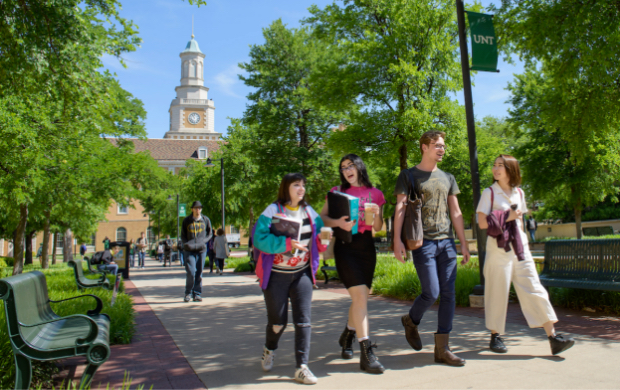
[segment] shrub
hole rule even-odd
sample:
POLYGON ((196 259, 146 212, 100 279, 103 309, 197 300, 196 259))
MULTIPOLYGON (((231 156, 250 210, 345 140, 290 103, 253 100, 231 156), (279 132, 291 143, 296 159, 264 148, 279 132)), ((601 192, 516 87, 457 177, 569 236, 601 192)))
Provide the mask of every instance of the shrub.
POLYGON ((387 231, 383 230, 381 231, 376 231, 374 237, 377 238, 383 238, 387 237, 387 231))
POLYGON ((14 265, 14 258, 10 257, 0 257, 0 267, 13 267, 14 265))
MULTIPOLYGON (((113 292, 101 288, 89 289, 83 293, 77 290, 73 270, 65 264, 52 265, 48 270, 42 270, 38 264, 25 266, 24 272, 28 272, 36 269, 41 271, 45 274, 48 287, 49 298, 56 301, 84 294, 91 294, 99 296, 104 304, 102 312, 107 314, 111 317, 110 338, 110 344, 129 344, 135 331, 135 312, 131 297, 123 293, 125 286, 121 283, 114 306, 110 306, 113 292)), ((14 384, 14 377, 15 373, 13 352, 9 340, 5 317, 4 302, 0 300, 0 388, 12 388, 14 384)), ((56 304, 52 304, 52 308, 60 316, 65 316, 73 314, 84 314, 95 306, 92 298, 82 298, 56 304)), ((42 386, 49 389, 51 383, 51 377, 55 372, 53 362, 33 362, 33 387, 42 386)), ((3 268, 0 277, 10 276, 12 268, 3 268)))

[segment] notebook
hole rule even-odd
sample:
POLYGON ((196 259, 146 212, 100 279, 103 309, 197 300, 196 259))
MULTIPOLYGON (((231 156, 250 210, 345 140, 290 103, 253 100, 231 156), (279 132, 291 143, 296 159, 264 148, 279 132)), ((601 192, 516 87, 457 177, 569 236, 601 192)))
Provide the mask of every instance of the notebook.
POLYGON ((328 200, 328 216, 333 219, 338 219, 343 216, 347 216, 349 221, 353 221, 355 222, 350 232, 349 232, 337 227, 333 227, 334 235, 337 238, 349 244, 352 240, 352 236, 358 233, 358 225, 357 223, 359 215, 359 198, 339 191, 334 191, 332 192, 328 192, 327 196, 328 200))
MULTIPOLYGON (((284 236, 293 240, 300 241, 303 222, 302 220, 288 216, 280 213, 273 216, 272 218, 270 230, 271 233, 277 236, 284 236)), ((298 250, 295 250, 294 256, 298 256, 298 250)))

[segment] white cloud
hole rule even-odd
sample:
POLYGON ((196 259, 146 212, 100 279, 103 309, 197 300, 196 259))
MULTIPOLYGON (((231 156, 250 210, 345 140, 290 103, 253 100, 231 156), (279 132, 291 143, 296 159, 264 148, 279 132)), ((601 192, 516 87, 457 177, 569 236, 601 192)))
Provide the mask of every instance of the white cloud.
POLYGON ((217 87, 218 92, 222 92, 226 95, 231 96, 237 98, 242 98, 244 97, 238 94, 234 91, 236 85, 241 83, 238 77, 239 74, 243 74, 246 72, 240 68, 235 64, 230 66, 226 69, 214 76, 214 81, 217 87))
POLYGON ((511 94, 510 91, 506 90, 502 90, 502 91, 497 92, 488 96, 485 101, 488 102, 496 102, 500 101, 503 103, 509 98, 511 94))
POLYGON ((144 62, 130 58, 127 56, 121 56, 126 66, 125 68, 117 58, 108 54, 104 54, 101 59, 105 67, 114 72, 120 73, 121 72, 138 72, 167 77, 171 75, 170 74, 160 69, 149 66, 144 63, 144 62))

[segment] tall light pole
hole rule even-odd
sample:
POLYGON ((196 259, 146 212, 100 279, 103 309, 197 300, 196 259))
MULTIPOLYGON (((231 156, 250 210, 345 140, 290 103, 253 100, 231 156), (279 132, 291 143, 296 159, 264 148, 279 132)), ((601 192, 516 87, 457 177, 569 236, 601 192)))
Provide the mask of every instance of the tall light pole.
POLYGON ((212 167, 216 166, 211 162, 220 160, 221 165, 221 197, 222 219, 222 228, 223 228, 225 233, 226 233, 225 224, 225 202, 224 179, 224 165, 223 158, 211 160, 213 159, 209 158, 208 157, 205 167, 212 167))
MULTIPOLYGON (((474 213, 477 208, 480 198, 480 183, 478 163, 478 156, 476 140, 472 93, 469 60, 465 27, 465 12, 463 0, 456 0, 457 18, 462 70, 463 76, 464 94, 470 161, 470 167, 472 179, 473 205, 474 213)), ((479 264, 480 284, 474 287, 473 292, 476 295, 484 295, 484 287, 485 283, 483 271, 486 253, 486 232, 480 229, 475 219, 471 229, 476 231, 479 264)), ((469 244, 465 241, 461 246, 469 244)))
MULTIPOLYGON (((179 212, 179 205, 180 207, 179 200, 179 194, 176 194, 176 201, 177 219, 176 217, 177 233, 176 237, 177 243, 177 258, 180 262, 180 252, 179 243, 180 239, 179 226, 179 217, 180 219, 179 212)), ((170 196, 169 194, 168 200, 172 200, 171 194, 170 196)))

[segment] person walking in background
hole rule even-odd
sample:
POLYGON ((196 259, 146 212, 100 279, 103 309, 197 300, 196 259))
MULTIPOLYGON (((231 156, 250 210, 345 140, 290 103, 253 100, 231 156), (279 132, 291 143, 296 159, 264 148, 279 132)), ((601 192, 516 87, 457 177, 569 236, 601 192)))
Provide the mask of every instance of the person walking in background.
POLYGON ((202 273, 205 261, 207 247, 207 243, 211 238, 213 234, 211 222, 208 217, 202 215, 202 205, 200 201, 195 201, 192 205, 192 214, 187 217, 183 220, 181 234, 183 245, 186 276, 185 294, 184 301, 188 302, 192 299, 199 302, 202 301, 202 273))
POLYGON ((220 275, 223 275, 224 262, 226 258, 228 258, 230 253, 227 240, 224 229, 220 228, 217 231, 217 235, 214 240, 215 261, 220 275))
POLYGON ((507 349, 501 336, 505 331, 505 325, 510 284, 513 283, 522 311, 530 328, 544 328, 550 343, 552 354, 556 355, 574 346, 574 340, 555 333, 554 325, 558 320, 546 290, 540 282, 534 261, 529 249, 528 240, 523 228, 521 216, 528 212, 523 191, 520 187, 521 179, 519 163, 515 158, 509 155, 500 155, 495 161, 492 169, 494 181, 493 185, 483 191, 477 210, 479 227, 487 230, 486 258, 483 271, 485 279, 485 323, 491 333, 490 350, 497 353, 506 353, 507 349))
POLYGON ((110 249, 110 241, 108 237, 106 236, 102 242, 104 245, 104 250, 106 250, 110 249))
POLYGON ((215 240, 216 236, 214 234, 211 239, 209 241, 207 245, 207 255, 209 259, 210 274, 214 273, 213 272, 214 263, 215 257, 215 240))
POLYGON ((534 217, 525 215, 526 221, 526 225, 527 229, 529 232, 530 236, 530 240, 535 243, 535 235, 537 228, 538 225, 534 217))
POLYGON ((157 248, 157 257, 159 262, 162 262, 164 254, 164 247, 163 242, 159 242, 157 248))
POLYGON ((353 359, 353 341, 356 337, 360 345, 360 366, 362 370, 371 373, 382 374, 385 369, 373 352, 373 345, 369 338, 368 299, 374 275, 377 259, 372 230, 380 231, 383 225, 382 206, 386 203, 383 193, 372 186, 364 163, 360 157, 354 154, 350 154, 343 157, 340 162, 340 186, 332 188, 331 191, 339 191, 359 198, 359 221, 347 221, 345 216, 339 219, 329 218, 328 211, 329 206, 327 201, 320 213, 326 227, 337 227, 350 232, 355 222, 358 224, 358 234, 353 235, 352 242, 346 243, 341 240, 336 240, 334 246, 334 256, 338 273, 348 292, 352 301, 348 311, 348 321, 339 339, 339 343, 342 348, 341 355, 343 359, 353 359), (373 213, 372 223, 367 225, 371 218, 365 218, 367 213, 373 213))
MULTIPOLYGON (((445 132, 430 131, 423 134, 419 142, 422 158, 421 162, 415 167, 401 171, 396 184, 394 194, 397 198, 394 226, 394 253, 397 259, 404 264, 406 260, 404 244, 401 239, 405 210, 405 205, 411 183, 421 193, 423 200, 422 208, 423 242, 421 247, 412 251, 414 265, 420 281, 422 293, 416 298, 409 312, 401 318, 405 331, 406 340, 413 349, 418 351, 422 349, 422 343, 418 330, 418 326, 424 314, 440 296, 437 332, 434 336, 435 342, 435 362, 456 366, 463 366, 466 361, 451 352, 449 346, 449 335, 452 329, 455 307, 455 284, 457 273, 457 254, 453 234, 453 226, 461 243, 466 243, 463 218, 458 202, 457 196, 460 192, 454 176, 439 169, 436 165, 441 162, 446 151, 445 132), (414 183, 409 182, 409 176, 413 177, 414 183)), ((463 244, 462 249, 463 260, 460 264, 465 264, 471 259, 467 246, 463 244)))
POLYGON ((296 368, 294 375, 295 381, 306 384, 316 384, 317 379, 308 367, 311 333, 311 304, 315 275, 319 265, 319 251, 323 251, 327 248, 321 244, 317 234, 323 225, 321 218, 305 200, 305 177, 299 173, 289 173, 283 177, 278 191, 277 200, 263 211, 254 227, 253 242, 257 255, 256 273, 263 293, 267 311, 266 341, 263 348, 262 367, 266 373, 273 368, 275 353, 279 340, 288 322, 288 303, 290 298, 292 307, 293 321, 295 328, 295 350, 296 368), (270 231, 272 220, 279 214, 284 214, 289 217, 302 221, 300 241, 281 235, 277 236, 270 231))
POLYGON ((87 247, 85 243, 82 243, 80 247, 80 254, 82 257, 83 258, 86 253, 87 249, 87 247))
POLYGON ((149 244, 144 232, 141 232, 141 236, 137 239, 136 245, 138 252, 138 268, 140 269, 144 269, 145 267, 145 259, 146 251, 148 247, 148 243, 149 244))
POLYGON ((42 260, 43 244, 40 244, 40 245, 37 251, 36 256, 39 261, 40 264, 42 260))
POLYGON ((129 242, 129 254, 130 264, 130 268, 134 268, 135 266, 135 253, 136 249, 135 246, 134 241, 132 238, 129 242))

